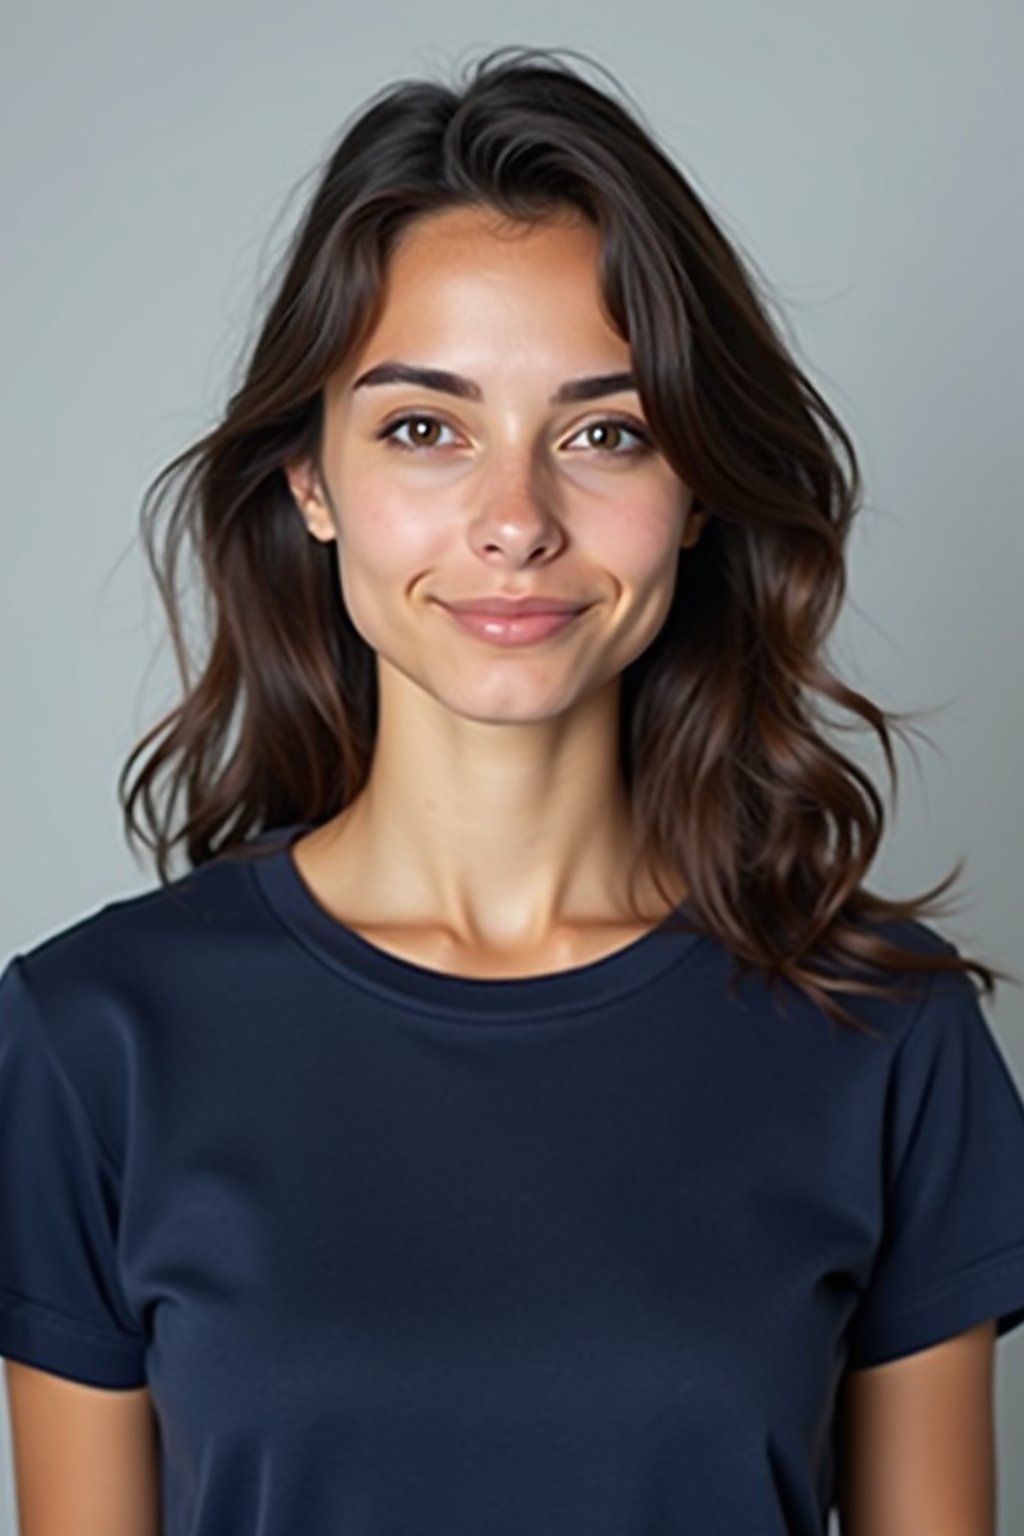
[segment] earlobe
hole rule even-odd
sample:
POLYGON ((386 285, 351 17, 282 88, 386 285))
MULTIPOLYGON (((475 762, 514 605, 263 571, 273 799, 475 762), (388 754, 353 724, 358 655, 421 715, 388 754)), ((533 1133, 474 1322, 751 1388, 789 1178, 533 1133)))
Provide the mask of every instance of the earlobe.
POLYGON ((324 543, 330 542, 336 538, 336 532, 330 518, 320 502, 314 498, 310 498, 300 509, 310 534, 315 538, 324 543))

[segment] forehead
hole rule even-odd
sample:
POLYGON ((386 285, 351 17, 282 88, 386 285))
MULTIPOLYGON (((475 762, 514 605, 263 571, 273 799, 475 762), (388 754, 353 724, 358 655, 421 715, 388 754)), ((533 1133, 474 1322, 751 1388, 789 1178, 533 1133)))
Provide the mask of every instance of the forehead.
POLYGON ((390 257, 377 324, 346 372, 347 379, 386 357, 447 366, 471 374, 522 363, 564 372, 569 361, 606 367, 628 363, 629 346, 614 328, 604 306, 599 283, 600 233, 573 210, 536 224, 512 221, 491 210, 459 207, 425 217, 406 227, 390 257))
POLYGON ((486 206, 464 206, 442 209, 409 221, 397 237, 389 264, 392 271, 408 274, 411 270, 453 260, 493 262, 508 266, 524 261, 528 263, 565 261, 590 265, 596 261, 600 246, 599 230, 577 210, 569 207, 554 209, 537 219, 517 219, 486 206))

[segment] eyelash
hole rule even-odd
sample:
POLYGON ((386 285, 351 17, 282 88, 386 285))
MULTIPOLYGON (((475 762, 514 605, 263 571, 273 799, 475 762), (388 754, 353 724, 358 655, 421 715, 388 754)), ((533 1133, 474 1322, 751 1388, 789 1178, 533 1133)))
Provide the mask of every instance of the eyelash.
MULTIPOLYGON (((400 451, 412 453, 433 452, 439 451, 438 445, 411 444, 400 441, 395 435, 398 428, 413 421, 424 420, 452 430, 447 422, 428 412, 409 412, 384 423, 375 435, 400 451)), ((612 425, 623 429, 639 439, 637 447, 623 449, 609 449, 596 447, 592 451, 609 458, 630 458, 643 456, 653 448, 653 440, 649 434, 627 419, 612 415, 588 423, 578 431, 583 432, 595 426, 612 425)))

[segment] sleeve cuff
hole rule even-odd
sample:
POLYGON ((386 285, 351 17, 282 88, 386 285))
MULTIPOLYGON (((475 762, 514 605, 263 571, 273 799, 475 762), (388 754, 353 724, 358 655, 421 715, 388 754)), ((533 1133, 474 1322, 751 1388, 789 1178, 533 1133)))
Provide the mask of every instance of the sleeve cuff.
POLYGON ((106 1336, 83 1325, 78 1325, 27 1299, 13 1297, 8 1293, 0 1295, 0 1356, 25 1363, 89 1385, 114 1388, 131 1388, 146 1385, 145 1340, 106 1336))
POLYGON ((851 1332, 847 1361, 849 1371, 877 1365, 942 1341, 993 1317, 997 1320, 996 1336, 1001 1337, 1024 1322, 1024 1242, 960 1268, 915 1296, 874 1311, 864 1310, 851 1332))

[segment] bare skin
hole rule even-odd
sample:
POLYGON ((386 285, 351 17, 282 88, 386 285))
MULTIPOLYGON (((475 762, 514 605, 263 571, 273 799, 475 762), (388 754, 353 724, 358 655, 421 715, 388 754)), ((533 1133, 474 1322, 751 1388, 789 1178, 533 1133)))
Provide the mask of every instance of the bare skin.
POLYGON ((97 1388, 12 1359, 4 1359, 4 1379, 11 1421, 13 1473, 19 1536, 137 1536, 158 1536, 160 1525, 160 1484, 158 1427, 150 1390, 145 1386, 129 1389, 97 1388))
POLYGON ((843 1382, 839 1421, 847 1475, 839 1496, 840 1530, 844 1536, 996 1536, 998 1488, 995 1413, 996 1336, 994 1319, 988 1319, 956 1335, 888 1363, 848 1373, 843 1382))
MULTIPOLYGON (((621 672, 655 639, 671 605, 679 561, 696 541, 708 516, 656 447, 634 455, 647 424, 636 389, 628 386, 594 399, 551 405, 550 398, 567 379, 629 371, 632 352, 603 311, 597 277, 599 234, 579 219, 511 226, 483 210, 459 208, 412 225, 393 256, 383 312, 372 336, 326 388, 323 475, 308 459, 287 466, 289 485, 313 538, 338 541, 342 592, 353 622, 378 657, 379 724, 370 779, 346 811, 294 844, 295 864, 320 905, 381 947, 433 968, 477 976, 531 974, 578 965, 616 950, 663 917, 670 907, 646 870, 638 872, 639 919, 628 890, 628 802, 616 759, 621 672), (463 631, 437 601, 498 594, 564 597, 594 605, 568 628, 540 643, 504 649, 463 631), (404 382, 352 387, 366 369, 394 360, 453 371, 479 384, 480 401, 404 382), (418 418, 396 428, 397 444, 374 434, 405 411, 418 418)), ((687 893, 676 873, 662 873, 674 905, 687 893)))

